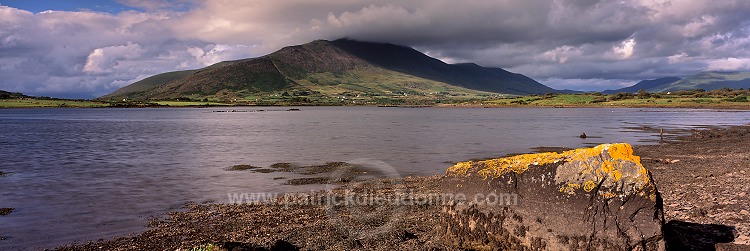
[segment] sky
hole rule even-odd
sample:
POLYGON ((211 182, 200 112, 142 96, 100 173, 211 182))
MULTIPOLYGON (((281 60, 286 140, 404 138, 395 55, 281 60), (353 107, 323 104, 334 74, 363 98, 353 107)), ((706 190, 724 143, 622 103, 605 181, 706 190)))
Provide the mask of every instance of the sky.
POLYGON ((0 90, 20 92, 30 95, 75 98, 94 98, 152 75, 169 71, 201 68, 221 61, 262 56, 286 46, 301 44, 319 39, 333 40, 345 37, 358 40, 406 45, 449 63, 474 62, 485 67, 499 67, 528 76, 552 88, 591 91, 621 88, 645 79, 673 76, 686 76, 705 71, 750 71, 750 1, 740 0, 412 0, 94 0, 0 0, 0 90))

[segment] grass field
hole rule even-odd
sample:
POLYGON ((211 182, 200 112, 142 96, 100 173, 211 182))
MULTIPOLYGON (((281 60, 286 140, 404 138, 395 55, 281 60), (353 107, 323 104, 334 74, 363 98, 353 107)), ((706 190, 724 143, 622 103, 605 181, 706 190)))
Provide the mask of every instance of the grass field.
POLYGON ((209 102, 187 101, 155 101, 154 103, 158 104, 158 105, 174 107, 182 107, 201 106, 228 106, 232 104, 213 102, 209 102))
POLYGON ((555 95, 538 95, 499 99, 484 100, 459 103, 453 105, 462 106, 505 107, 631 107, 698 108, 727 108, 750 109, 750 103, 745 99, 735 99, 728 97, 717 97, 709 95, 705 97, 694 97, 682 95, 656 95, 656 97, 633 97, 618 99, 615 95, 587 94, 557 94, 555 95))
POLYGON ((0 99, 0 108, 23 108, 46 107, 60 107, 81 108, 85 108, 108 107, 110 104, 106 102, 89 101, 67 100, 58 100, 36 99, 0 99))
POLYGON ((21 98, 17 99, 0 99, 0 108, 66 107, 77 108, 112 107, 192 107, 254 105, 271 106, 286 105, 337 106, 341 105, 370 106, 381 105, 392 106, 437 106, 460 107, 652 107, 675 108, 717 108, 750 109, 750 91, 742 90, 684 91, 673 93, 660 93, 656 94, 642 93, 638 94, 624 93, 607 95, 594 93, 580 94, 555 94, 503 97, 497 94, 487 95, 482 93, 458 95, 446 92, 440 93, 415 93, 413 89, 411 93, 400 92, 391 94, 355 93, 336 93, 306 92, 308 94, 297 94, 293 91, 289 93, 255 95, 229 100, 218 98, 200 100, 167 100, 123 102, 113 102, 77 100, 21 98))

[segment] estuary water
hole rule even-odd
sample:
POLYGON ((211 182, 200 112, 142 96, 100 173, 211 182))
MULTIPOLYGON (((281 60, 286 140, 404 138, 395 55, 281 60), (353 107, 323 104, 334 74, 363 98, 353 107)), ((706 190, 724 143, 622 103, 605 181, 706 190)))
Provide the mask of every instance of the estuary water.
POLYGON ((750 112, 682 109, 570 108, 389 108, 367 107, 298 107, 299 111, 288 111, 289 107, 234 107, 228 108, 65 109, 0 109, 0 171, 12 174, 0 177, 0 208, 16 208, 10 215, 0 217, 0 249, 25 249, 48 248, 63 244, 125 235, 142 230, 149 219, 165 212, 179 210, 186 203, 228 203, 228 192, 306 192, 317 187, 284 185, 284 180, 274 180, 283 174, 225 171, 227 167, 239 164, 264 166, 285 161, 304 165, 338 161, 385 164, 402 176, 441 174, 452 162, 530 152, 533 147, 546 146, 575 148, 603 143, 626 142, 633 144, 655 144, 659 138, 658 132, 638 130, 642 126, 671 130, 748 124, 750 120, 750 112), (583 139, 577 136, 584 132, 590 137, 583 139))

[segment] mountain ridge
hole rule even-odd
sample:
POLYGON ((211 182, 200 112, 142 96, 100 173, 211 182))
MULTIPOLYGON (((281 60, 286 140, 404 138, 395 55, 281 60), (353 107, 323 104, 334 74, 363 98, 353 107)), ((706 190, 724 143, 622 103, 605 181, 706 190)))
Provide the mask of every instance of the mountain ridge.
POLYGON ((622 92, 633 93, 637 92, 640 90, 648 90, 663 85, 671 83, 677 81, 681 80, 683 78, 675 77, 663 77, 665 78, 660 78, 648 80, 643 80, 631 86, 614 90, 606 90, 601 93, 608 94, 613 94, 622 92))
POLYGON ((258 95, 271 95, 286 92, 307 92, 330 96, 345 94, 356 94, 379 95, 402 94, 426 95, 437 93, 449 93, 479 95, 498 93, 519 95, 549 93, 557 91, 521 74, 512 73, 500 68, 490 68, 472 64, 447 64, 409 47, 383 43, 362 42, 348 39, 341 39, 333 41, 318 40, 305 44, 285 47, 277 51, 260 57, 221 62, 201 69, 161 73, 126 86, 100 98, 105 99, 160 99, 182 97, 252 98, 258 95))
POLYGON ((606 90, 601 93, 610 94, 624 92, 634 93, 642 89, 648 92, 654 93, 661 92, 671 92, 683 90, 693 90, 702 89, 707 91, 724 88, 738 89, 743 88, 747 89, 750 88, 750 72, 720 71, 707 71, 684 77, 668 77, 649 80, 643 80, 632 86, 614 90, 606 90))

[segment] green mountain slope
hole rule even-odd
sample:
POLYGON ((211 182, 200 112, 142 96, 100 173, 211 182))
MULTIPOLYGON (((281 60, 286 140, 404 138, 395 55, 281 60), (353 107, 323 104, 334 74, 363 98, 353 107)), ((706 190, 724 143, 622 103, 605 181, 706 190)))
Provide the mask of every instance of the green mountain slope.
POLYGON ((332 42, 321 40, 301 45, 286 47, 276 52, 257 58, 223 62, 198 70, 165 73, 150 77, 122 88, 101 99, 164 99, 184 97, 198 98, 251 99, 260 95, 271 95, 289 92, 315 93, 322 96, 333 97, 344 95, 431 95, 439 93, 449 93, 453 95, 488 95, 492 93, 517 94, 531 94, 552 92, 556 91, 520 74, 511 73, 499 68, 487 68, 472 64, 451 65, 425 55, 411 48, 393 45, 342 40, 332 42))
POLYGON ((225 95, 241 92, 245 93, 266 92, 271 92, 286 89, 294 85, 294 83, 288 80, 276 67, 272 61, 264 58, 259 59, 243 60, 229 64, 205 68, 187 76, 156 87, 144 92, 145 97, 150 98, 171 98, 183 96, 206 97, 206 96, 225 95))
POLYGON ((750 73, 744 72, 705 72, 690 76, 674 82, 648 89, 649 92, 668 92, 682 90, 692 90, 697 89, 712 90, 726 87, 734 89, 745 88, 750 88, 750 73))
POLYGON ((633 93, 642 89, 648 92, 654 93, 659 92, 672 92, 682 90, 691 90, 702 89, 707 91, 724 88, 738 89, 743 88, 747 89, 750 88, 750 72, 703 72, 698 74, 681 78, 673 77, 669 77, 651 80, 644 80, 632 86, 615 90, 609 90, 602 92, 608 94, 624 92, 633 93))
POLYGON ((341 39, 331 42, 336 46, 375 65, 388 69, 423 78, 446 83, 471 89, 498 93, 521 94, 552 93, 557 91, 521 74, 512 73, 499 68, 486 68, 472 63, 458 64, 447 64, 437 59, 428 56, 412 48, 408 47, 382 43, 368 43, 345 39, 341 39))
POLYGON ((639 82, 632 86, 614 90, 608 90, 601 92, 605 94, 626 93, 634 93, 640 90, 648 90, 656 88, 660 86, 672 83, 681 80, 681 78, 675 77, 664 77, 666 78, 661 78, 650 80, 644 80, 639 82))
POLYGON ((185 71, 168 72, 156 75, 147 78, 129 85, 121 88, 110 94, 106 95, 101 98, 113 98, 117 97, 126 96, 130 94, 144 92, 148 90, 167 83, 190 75, 196 72, 196 70, 189 70, 185 71))

